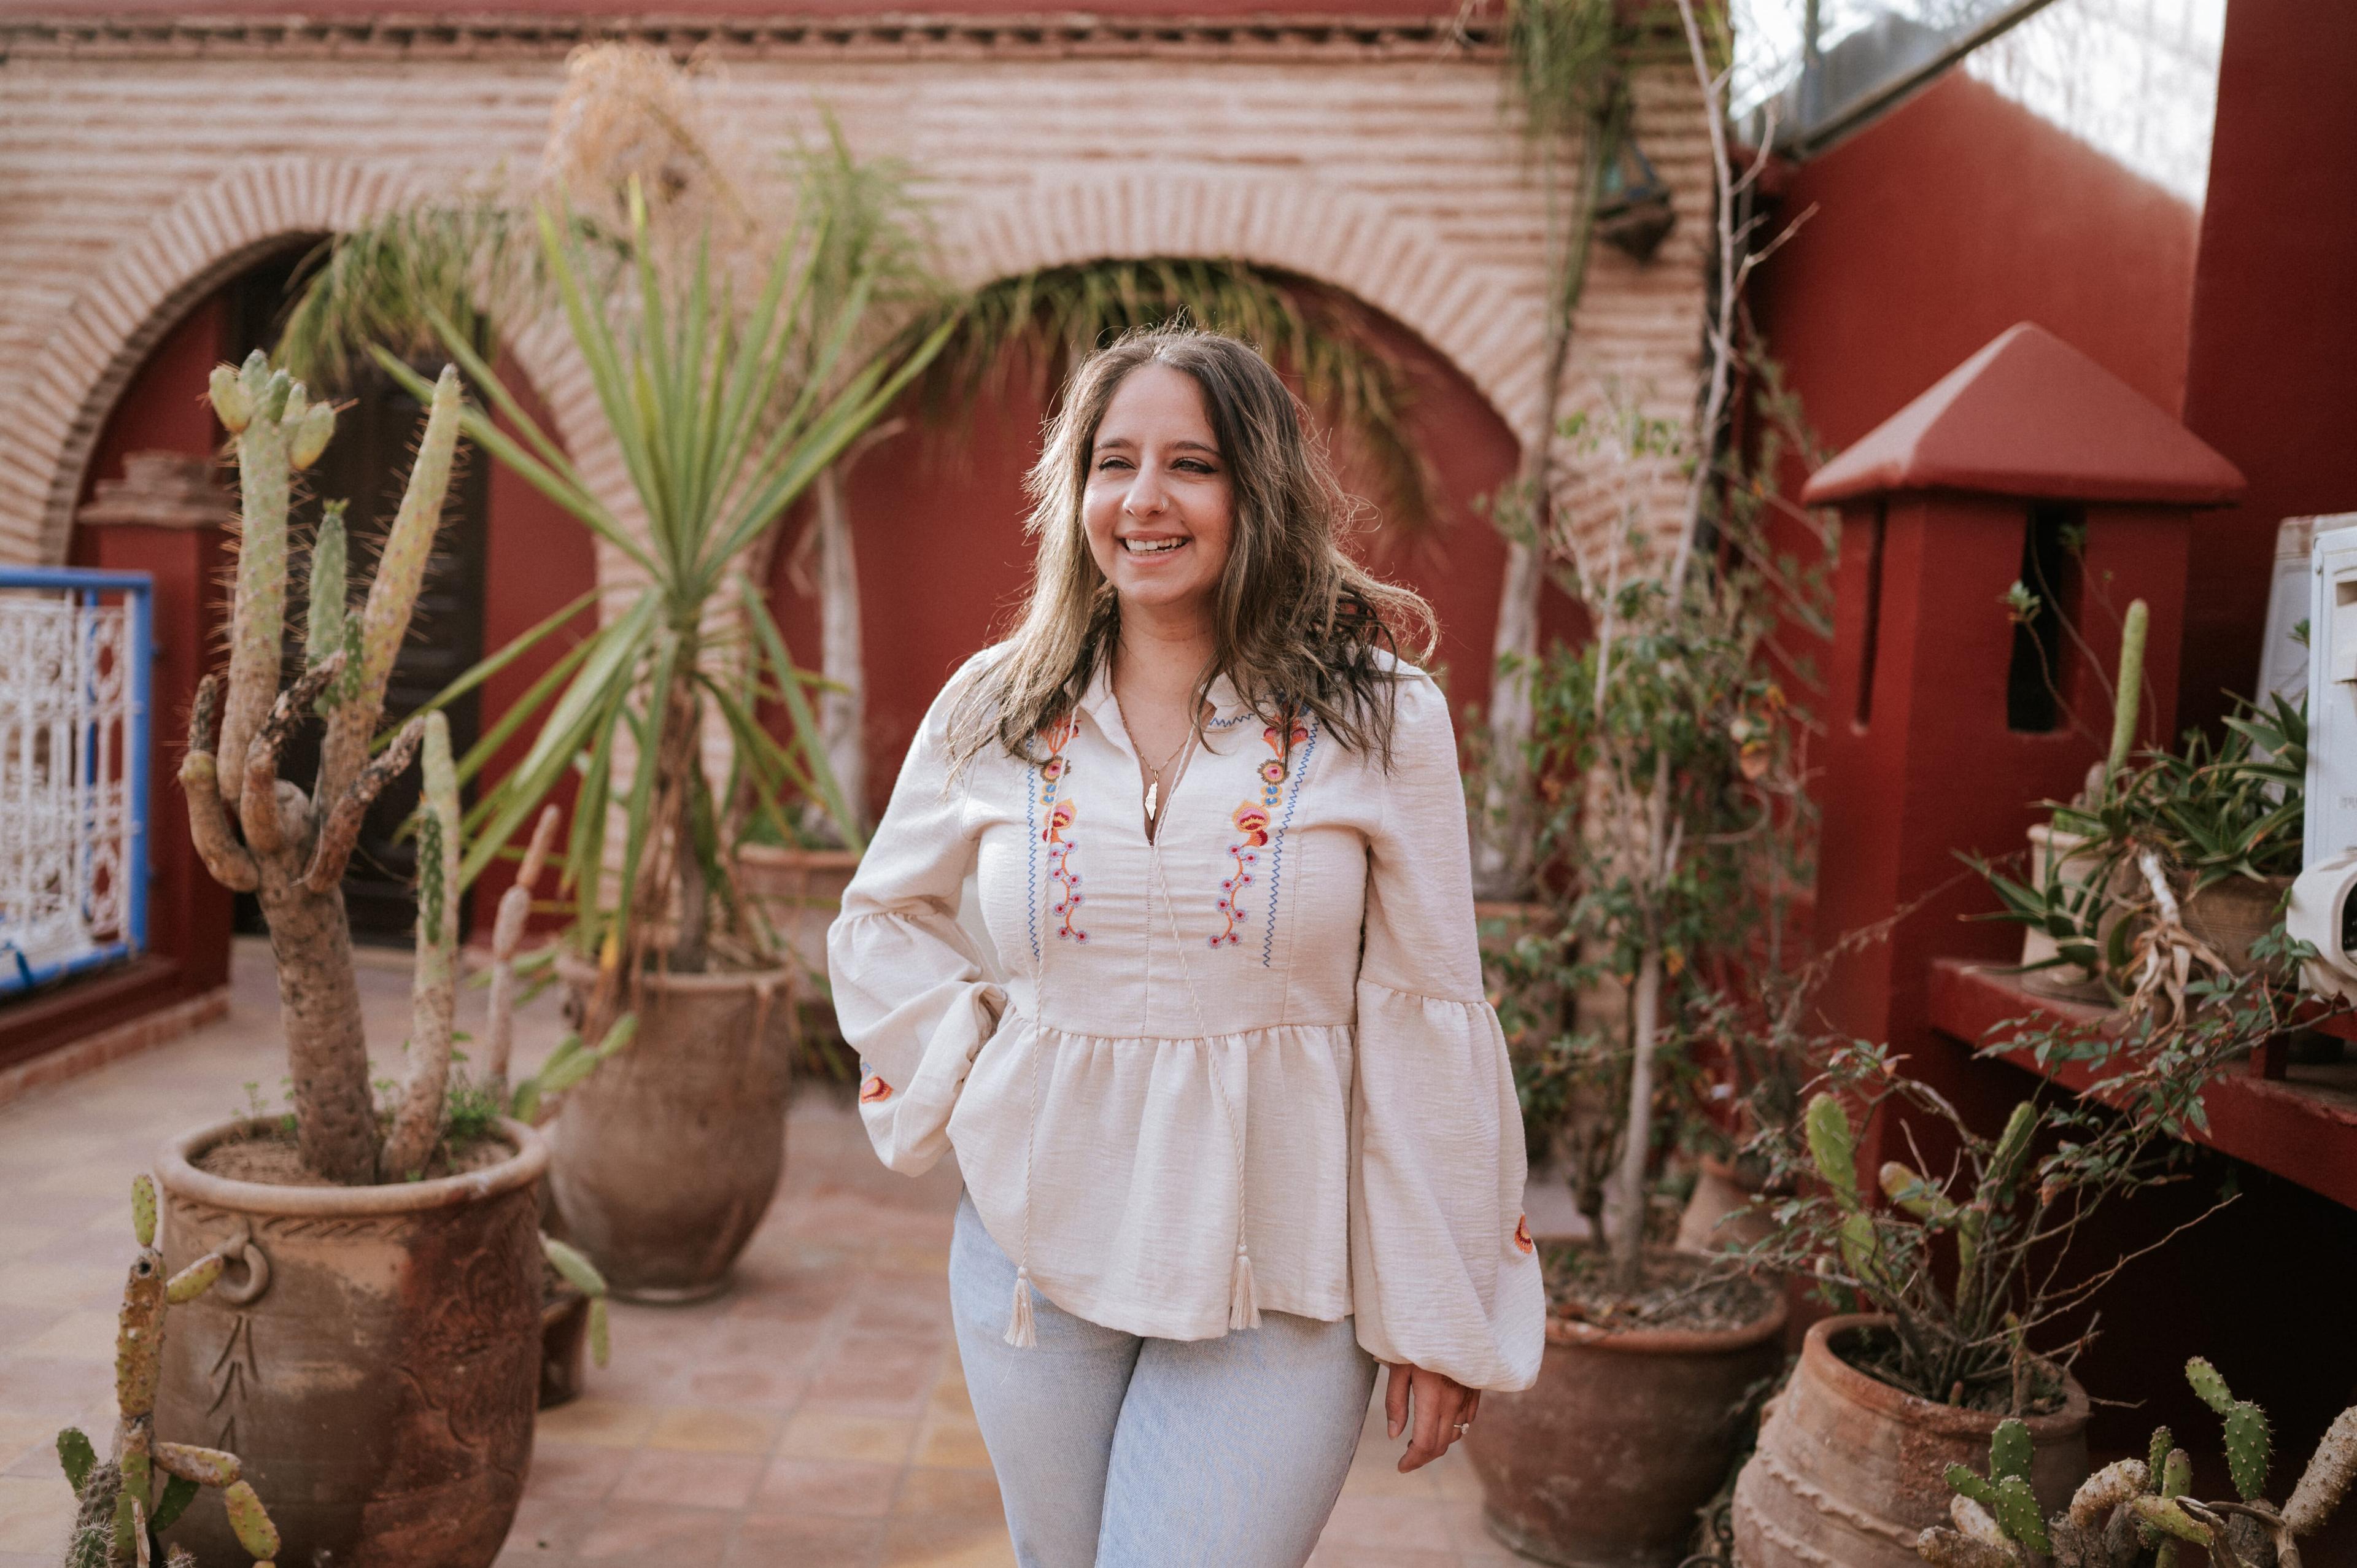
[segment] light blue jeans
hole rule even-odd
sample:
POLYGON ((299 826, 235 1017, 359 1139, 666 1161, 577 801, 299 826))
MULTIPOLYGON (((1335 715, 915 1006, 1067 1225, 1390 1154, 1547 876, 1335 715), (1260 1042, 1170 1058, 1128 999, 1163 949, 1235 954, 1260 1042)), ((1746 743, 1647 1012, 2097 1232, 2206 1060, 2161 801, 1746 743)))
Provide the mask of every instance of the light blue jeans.
POLYGON ((949 1271, 954 1323, 968 1392, 997 1477, 1018 1563, 1038 1568, 1300 1568, 1316 1544, 1345 1479, 1370 1400, 1376 1364, 1356 1343, 1352 1320, 1329 1323, 1264 1310, 1261 1327, 1198 1342, 1141 1337, 1096 1325, 1060 1310, 1032 1290, 1037 1345, 1020 1349, 1006 1345, 1017 1269, 987 1232, 969 1197, 957 1211, 949 1271))

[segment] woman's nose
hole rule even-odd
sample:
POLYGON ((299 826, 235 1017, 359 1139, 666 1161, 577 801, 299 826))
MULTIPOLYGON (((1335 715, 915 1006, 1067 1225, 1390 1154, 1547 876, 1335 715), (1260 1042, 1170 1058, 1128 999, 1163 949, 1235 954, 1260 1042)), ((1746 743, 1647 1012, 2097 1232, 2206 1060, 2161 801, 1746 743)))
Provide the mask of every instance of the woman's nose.
POLYGON ((1130 515, 1143 517, 1167 510, 1168 497, 1165 475, 1158 466, 1141 465, 1125 495, 1123 510, 1130 515))

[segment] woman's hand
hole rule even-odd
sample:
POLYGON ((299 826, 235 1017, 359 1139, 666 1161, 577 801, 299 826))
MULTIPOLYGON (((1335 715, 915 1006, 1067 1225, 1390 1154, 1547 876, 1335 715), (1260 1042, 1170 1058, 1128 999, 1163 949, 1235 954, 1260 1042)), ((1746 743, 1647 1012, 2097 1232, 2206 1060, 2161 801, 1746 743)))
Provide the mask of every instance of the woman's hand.
POLYGON ((1412 1471, 1442 1455, 1473 1421, 1480 1404, 1480 1390, 1469 1389, 1443 1374, 1411 1365, 1385 1363, 1388 1374, 1385 1396, 1388 1435, 1395 1440, 1413 1424, 1412 1439, 1397 1467, 1402 1474, 1412 1471))

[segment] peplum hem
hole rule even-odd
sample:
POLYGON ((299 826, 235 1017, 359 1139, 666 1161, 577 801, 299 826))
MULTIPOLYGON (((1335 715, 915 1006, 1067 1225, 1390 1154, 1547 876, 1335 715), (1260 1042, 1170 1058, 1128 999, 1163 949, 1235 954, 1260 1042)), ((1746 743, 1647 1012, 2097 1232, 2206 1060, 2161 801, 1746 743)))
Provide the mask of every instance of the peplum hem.
POLYGON ((1132 1334, 1185 1340, 1216 1337, 1231 1328, 1231 1282, 1241 1223, 1259 1307, 1332 1322, 1350 1315, 1348 1101, 1356 1052, 1350 1024, 1272 1026, 1202 1039, 1089 1035, 1043 1026, 1011 1009, 976 1061, 948 1122, 948 1135, 979 1217, 1011 1258, 1028 1255, 1030 1283, 1062 1310, 1132 1334), (1238 1187, 1228 1112, 1243 1142, 1243 1187, 1238 1187), (1267 1127, 1253 1134, 1256 1104, 1267 1127))

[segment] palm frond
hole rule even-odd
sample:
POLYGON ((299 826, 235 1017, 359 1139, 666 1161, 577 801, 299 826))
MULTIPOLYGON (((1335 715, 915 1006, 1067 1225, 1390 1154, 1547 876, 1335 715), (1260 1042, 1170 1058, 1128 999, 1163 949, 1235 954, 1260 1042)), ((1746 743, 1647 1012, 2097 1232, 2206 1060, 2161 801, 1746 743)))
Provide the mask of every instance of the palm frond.
MULTIPOLYGON (((995 281, 973 295, 924 381, 925 406, 937 416, 1023 385, 1043 403, 1050 400, 1078 360, 1126 332, 1180 319, 1250 341, 1280 368, 1297 377, 1309 405, 1335 425, 1381 483, 1390 519, 1410 532, 1432 521, 1437 480, 1406 426, 1414 392, 1403 365, 1378 341, 1364 306, 1309 280, 1233 258, 1102 259, 1028 272, 995 281)), ((950 317, 942 306, 908 329, 918 339, 950 317)))
POLYGON ((1515 102, 1522 107, 1523 133, 1534 142, 1548 140, 1611 113, 1620 90, 1618 51, 1620 39, 1617 0, 1509 0, 1504 38, 1508 81, 1515 102))

